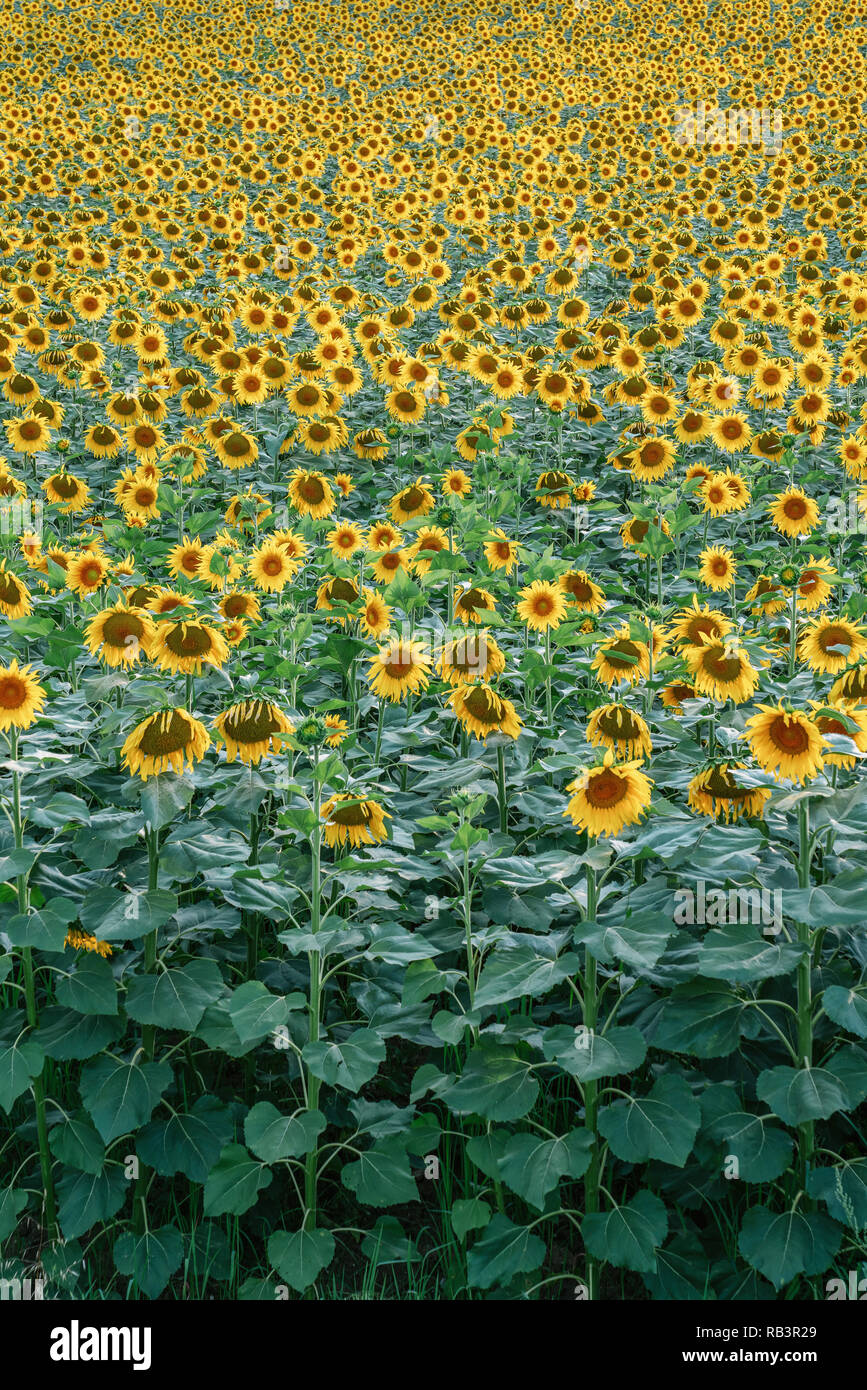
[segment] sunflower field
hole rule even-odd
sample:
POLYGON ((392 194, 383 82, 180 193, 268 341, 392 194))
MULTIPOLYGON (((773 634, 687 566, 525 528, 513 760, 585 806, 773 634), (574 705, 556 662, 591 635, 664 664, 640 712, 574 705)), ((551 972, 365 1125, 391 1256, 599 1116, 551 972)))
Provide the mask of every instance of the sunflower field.
POLYGON ((0 1279, 38 1278, 60 1300, 828 1300, 867 1275, 867 321, 867 17, 837 0, 513 0, 251 0, 4 1, 0 51, 0 795, 0 1279))

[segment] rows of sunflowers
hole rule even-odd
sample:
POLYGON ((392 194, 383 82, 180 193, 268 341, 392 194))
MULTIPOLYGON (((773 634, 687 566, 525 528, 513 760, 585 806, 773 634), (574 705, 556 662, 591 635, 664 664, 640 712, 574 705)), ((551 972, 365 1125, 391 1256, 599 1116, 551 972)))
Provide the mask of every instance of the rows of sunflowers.
POLYGON ((0 786, 3 798, 0 909, 0 1274, 41 1276, 53 1298, 814 1299, 866 1259, 867 866, 867 190, 867 23, 851 7, 803 0, 472 3, 287 0, 150 3, 6 0, 2 41, 0 212, 0 786))

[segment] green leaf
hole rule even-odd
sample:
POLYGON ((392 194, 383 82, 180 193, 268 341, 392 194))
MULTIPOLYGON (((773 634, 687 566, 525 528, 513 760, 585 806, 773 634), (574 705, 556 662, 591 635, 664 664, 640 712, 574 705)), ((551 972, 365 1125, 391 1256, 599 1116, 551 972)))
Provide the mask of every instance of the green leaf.
POLYGON ((111 1166, 96 1174, 84 1172, 65 1172, 59 1180, 57 1189, 59 1208, 59 1220, 64 1237, 69 1240, 81 1235, 98 1223, 103 1223, 115 1215, 123 1205, 129 1188, 120 1166, 111 1166))
POLYGON ((770 1182, 781 1176, 791 1162, 793 1143, 790 1136, 764 1116, 753 1115, 742 1110, 733 1086, 720 1084, 707 1087, 703 1093, 701 1101, 705 1132, 714 1141, 722 1144, 725 1156, 733 1155, 738 1161, 738 1178, 748 1182, 770 1182))
POLYGON ((856 990, 837 986, 828 986, 822 995, 821 1002, 825 1012, 831 1020, 861 1038, 867 1038, 867 998, 856 990))
POLYGON ((100 1056, 82 1069, 79 1086, 84 1105, 105 1143, 138 1129, 150 1119, 153 1110, 172 1079, 171 1067, 165 1062, 146 1062, 140 1065, 131 1063, 114 1056, 100 1056))
POLYGON ((740 1045, 741 1023, 745 1007, 744 1001, 723 983, 698 980, 689 984, 676 987, 664 1002, 651 1030, 647 1034, 649 1043, 662 1050, 689 1054, 703 1058, 725 1057, 740 1045))
POLYGON ((340 1043, 323 1041, 307 1044, 303 1049, 303 1058, 313 1074, 328 1085, 341 1087, 356 1093, 376 1074, 380 1062, 385 1059, 386 1053, 385 1043, 378 1034, 368 1029, 357 1029, 340 1043))
POLYGON ((867 1224, 867 1158, 858 1158, 852 1163, 840 1163, 831 1168, 813 1168, 807 1179, 807 1192, 824 1202, 833 1218, 851 1227, 853 1231, 863 1231, 867 1224))
POLYGON ((326 1119, 319 1110, 306 1110, 289 1117, 284 1116, 269 1102, 259 1102, 249 1111, 244 1123, 245 1142, 255 1155, 267 1163, 271 1163, 288 1158, 297 1158, 305 1155, 313 1150, 320 1135, 326 1127, 326 1119))
POLYGON ((843 1232, 840 1226, 821 1212, 805 1213, 795 1209, 776 1214, 764 1206, 755 1206, 748 1210, 742 1223, 738 1247, 744 1258, 779 1290, 800 1274, 814 1275, 822 1273, 829 1267, 841 1243, 843 1232))
POLYGON ((215 961, 202 958, 193 960, 181 968, 172 968, 156 973, 141 973, 131 978, 126 999, 126 1009, 129 1016, 140 1024, 175 1029, 191 1032, 196 1028, 208 1004, 215 1002, 224 990, 219 968, 215 961))
POLYGON ((545 1139, 532 1133, 516 1133, 508 1140, 499 1167, 502 1178, 508 1186, 529 1204, 542 1211, 547 1195, 556 1188, 561 1178, 566 1175, 575 1178, 581 1177, 589 1165, 593 1146, 593 1136, 587 1129, 575 1130, 561 1138, 545 1139))
POLYGON ((97 1175, 102 1171, 105 1161, 105 1146, 97 1131, 86 1118, 72 1116, 49 1129, 48 1140, 50 1149, 62 1163, 86 1173, 97 1175))
POLYGON ((497 1213, 492 1217, 480 1239, 476 1241, 466 1257, 469 1286, 487 1289, 497 1284, 506 1285, 518 1274, 532 1272, 540 1267, 546 1255, 546 1248, 539 1236, 526 1228, 515 1225, 507 1216, 497 1213))
POLYGON ((42 1011, 36 1037, 47 1057, 57 1060, 83 1060, 98 1054, 111 1043, 118 1040, 124 1032, 124 1022, 119 1018, 108 1016, 81 1015, 72 1010, 50 1007, 42 1011))
POLYGON ((521 1060, 514 1051, 485 1039, 471 1051, 461 1077, 442 1092, 442 1096, 453 1111, 460 1114, 473 1113, 491 1121, 509 1121, 521 1118, 531 1110, 538 1096, 539 1086, 532 1074, 528 1063, 521 1060))
POLYGON ((136 1150, 141 1159, 162 1176, 172 1176, 180 1172, 193 1181, 202 1185, 233 1134, 232 1114, 223 1102, 212 1096, 204 1095, 197 1098, 189 1112, 175 1111, 166 1120, 158 1119, 145 1126, 139 1133, 136 1142, 136 1150))
POLYGON ((558 959, 552 959, 534 950, 532 945, 521 943, 514 946, 500 946, 487 961, 481 973, 474 998, 474 1009, 484 1010, 516 998, 526 997, 539 998, 578 970, 579 960, 574 954, 568 953, 558 959))
POLYGON ((232 1143, 224 1148, 218 1161, 208 1174, 204 1194, 204 1214, 209 1217, 224 1215, 241 1215, 255 1204, 260 1190, 269 1186, 273 1176, 265 1165, 252 1159, 243 1146, 232 1143))
POLYGON ((251 980, 235 989, 229 1002, 228 1009, 233 1025, 242 1043, 259 1042, 288 1020, 292 1007, 298 1007, 285 996, 272 994, 261 981, 251 980))
POLYGON ((39 1043, 20 1034, 17 1038, 5 1043, 0 1042, 0 1107, 9 1114, 15 1100, 29 1088, 32 1079, 41 1073, 44 1062, 44 1053, 39 1043))
POLYGON ((268 1241, 268 1257, 272 1266, 287 1284, 300 1293, 307 1289, 330 1264, 335 1252, 335 1242, 333 1236, 325 1230, 302 1230, 292 1233, 280 1230, 273 1232, 268 1241))
POLYGON ((850 1109, 850 1099, 844 1083, 827 1070, 820 1068, 796 1068, 784 1066, 764 1070, 759 1076, 756 1085, 757 1096, 788 1125, 795 1126, 810 1120, 828 1118, 837 1111, 850 1109))
POLYGON ((155 889, 139 893, 120 892, 112 888, 99 888, 88 894, 81 906, 79 916, 82 928, 99 939, 110 943, 137 940, 160 927, 177 912, 178 902, 175 895, 162 889, 155 889))
POLYGON ((184 811, 191 800, 194 792, 194 787, 191 779, 172 773, 163 773, 149 778, 141 790, 142 813, 147 823, 154 829, 161 829, 184 811))
POLYGON ((559 1067, 582 1082, 616 1076, 634 1071, 643 1064, 648 1049, 641 1032, 634 1026, 612 1027, 603 1035, 580 1028, 571 1028, 565 1025, 557 1025, 544 1031, 542 1043, 544 1055, 550 1060, 556 1061, 559 1067))
POLYGON ((723 980, 736 984, 754 982, 791 973, 796 968, 805 948, 798 942, 775 942, 757 933, 756 928, 747 923, 730 923, 723 930, 709 930, 698 948, 699 973, 704 977, 723 980))
POLYGON ((582 922, 576 926, 573 936, 575 943, 585 944, 599 961, 608 964, 618 959, 636 973, 652 970, 663 953, 669 938, 677 931, 674 922, 651 913, 641 919, 629 919, 628 924, 606 925, 591 921, 582 922))
POLYGON ((464 1240, 469 1231, 486 1228, 491 1219, 491 1210, 487 1202, 481 1197, 455 1200, 452 1206, 450 1216, 452 1227, 459 1240, 464 1240))
POLYGON ((4 928, 12 946, 20 948, 29 947, 49 952, 62 952, 65 947, 68 924, 76 917, 76 905, 66 900, 58 897, 50 900, 43 908, 31 910, 29 914, 20 914, 11 918, 4 928))
POLYGON ((358 1160, 344 1165, 341 1174, 341 1180, 345 1187, 354 1192, 358 1201, 370 1206, 390 1206, 419 1200, 417 1185, 412 1175, 401 1136, 393 1136, 378 1142, 359 1156, 358 1160))
POLYGON ((58 1003, 81 1014, 90 1015, 116 1015, 118 1010, 117 989, 110 962, 96 953, 86 952, 78 957, 74 970, 57 978, 55 992, 58 1003))
POLYGON ((598 1119, 599 1129, 617 1157, 629 1162, 644 1162, 655 1158, 680 1168, 684 1166, 692 1149, 700 1122, 700 1107, 687 1083, 677 1075, 662 1075, 646 1097, 630 1096, 600 1110, 598 1119))
POLYGON ((149 1299, 157 1299, 183 1261, 184 1245, 180 1232, 174 1226, 164 1226, 156 1230, 149 1230, 139 1235, 132 1232, 125 1233, 115 1243, 113 1252, 115 1265, 120 1274, 133 1279, 140 1290, 149 1299))
POLYGON ((587 1252, 594 1258, 621 1268, 631 1269, 641 1273, 655 1273, 657 1266, 656 1252, 665 1240, 668 1232, 668 1218, 664 1205, 657 1195, 643 1188, 630 1202, 603 1213, 592 1213, 584 1217, 581 1228, 587 1252))
POLYGON ((28 1196, 26 1192, 14 1191, 11 1187, 0 1190, 0 1242, 4 1241, 13 1233, 17 1226, 20 1214, 27 1204, 28 1196))

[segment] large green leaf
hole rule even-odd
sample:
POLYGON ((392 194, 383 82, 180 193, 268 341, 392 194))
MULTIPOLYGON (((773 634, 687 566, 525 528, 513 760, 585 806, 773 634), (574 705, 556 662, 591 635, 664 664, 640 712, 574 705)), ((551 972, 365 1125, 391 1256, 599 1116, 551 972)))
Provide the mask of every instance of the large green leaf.
POLYGON ((743 1257, 779 1290, 799 1274, 816 1275, 828 1269, 841 1243, 843 1232, 839 1225, 821 1212, 806 1213, 796 1209, 776 1213, 763 1206, 749 1208, 743 1219, 738 1245, 743 1257))
POLYGON ((855 989, 848 989, 841 986, 833 985, 825 989, 821 999, 822 1006, 830 1019, 860 1038, 867 1038, 867 996, 855 989))
POLYGON ((724 1057, 739 1047, 742 1021, 745 1006, 744 1001, 725 983, 699 980, 675 988, 664 1002, 652 1028, 647 1035, 653 1046, 668 1051, 690 1054, 702 1058, 724 1057))
POLYGON ((488 1289, 496 1284, 506 1285, 518 1274, 529 1273, 540 1268, 546 1254, 546 1247, 538 1235, 526 1228, 515 1224, 505 1215, 498 1213, 491 1218, 482 1235, 468 1252, 467 1259, 468 1282, 473 1287, 488 1289))
POLYGON ((499 947, 484 965, 474 997, 473 1009, 488 1009, 515 998, 528 997, 535 998, 543 996, 569 976, 574 975, 580 964, 577 956, 568 953, 555 960, 536 952, 531 945, 520 944, 509 948, 499 947))
MULTIPOLYGON (((0 1107, 8 1113, 16 1099, 28 1089, 32 1080, 41 1073, 44 1062, 44 1054, 41 1045, 23 1032, 10 1041, 0 1042, 0 1107)), ((22 1013, 22 1026, 27 1026, 22 1013)))
POLYGON ((326 1127, 325 1117, 317 1110, 302 1110, 291 1116, 284 1116, 269 1102, 259 1102, 249 1112, 243 1125, 246 1143, 253 1153, 266 1162, 271 1163, 288 1158, 297 1158, 305 1155, 313 1149, 319 1136, 326 1127))
POLYGON ((622 924, 604 924, 587 920, 577 925, 573 934, 574 942, 585 944, 599 961, 609 963, 618 960, 637 973, 652 970, 664 952, 667 942, 677 929, 672 919, 667 919, 658 914, 630 918, 622 924))
POLYGON ((754 982, 791 973, 795 970, 805 948, 797 942, 775 942, 760 934, 756 928, 747 923, 731 923, 722 929, 708 931, 698 949, 699 973, 704 977, 728 981, 735 984, 754 982))
POLYGON ((177 910, 178 902, 175 895, 162 889, 153 889, 143 892, 121 892, 108 887, 95 889, 87 895, 80 907, 79 916, 82 928, 102 941, 113 943, 137 940, 166 923, 177 910))
POLYGON ((147 1062, 140 1064, 125 1061, 117 1057, 105 1055, 100 1057, 82 1069, 79 1085, 83 1103, 105 1143, 138 1129, 150 1119, 153 1110, 172 1079, 172 1070, 166 1062, 147 1062))
POLYGON ((166 1119, 153 1120, 138 1133, 135 1150, 143 1160, 162 1176, 184 1173, 192 1182, 204 1183, 223 1149, 232 1139, 233 1127, 231 1114, 223 1102, 212 1096, 204 1095, 198 1097, 189 1111, 176 1110, 166 1119))
POLYGON ((288 1020, 290 1011, 303 1003, 303 995, 288 996, 272 994, 261 981, 251 980, 235 989, 230 999, 228 1009, 234 1027, 242 1043, 259 1042, 288 1020))
POLYGON ((867 1159, 859 1159, 852 1162, 844 1162, 838 1165, 815 1168, 809 1173, 807 1185, 810 1194, 824 1201, 831 1216, 837 1221, 848 1225, 858 1233, 867 1227, 867 1159))
POLYGON ((155 1230, 148 1230, 140 1234, 129 1232, 122 1235, 115 1243, 113 1252, 115 1265, 120 1274, 133 1279, 146 1298, 155 1299, 163 1292, 171 1277, 181 1265, 184 1251, 183 1240, 179 1231, 173 1226, 164 1226, 155 1230))
POLYGON ((475 1113, 488 1120, 497 1121, 509 1121, 521 1118, 531 1110, 538 1096, 539 1085, 526 1063, 511 1049, 483 1040, 471 1052, 461 1077, 442 1092, 442 1097, 455 1113, 475 1113))
POLYGON ((700 1107, 687 1083, 677 1075, 663 1075, 656 1082, 647 1096, 630 1096, 601 1109, 598 1118, 599 1129, 617 1156, 629 1162, 645 1162, 653 1158, 682 1168, 691 1152, 700 1123, 700 1107))
POLYGON ((302 1292, 315 1282, 321 1272, 330 1264, 335 1252, 335 1242, 333 1236, 325 1230, 302 1230, 291 1233, 279 1230, 272 1233, 268 1241, 268 1257, 273 1267, 284 1281, 297 1292, 302 1292))
POLYGON ((757 1096, 788 1125, 795 1126, 811 1120, 828 1118, 837 1111, 850 1109, 850 1099, 845 1085, 829 1071, 821 1068, 798 1068, 780 1066, 761 1072, 756 1083, 757 1096))
POLYGON ((587 1129, 572 1131, 561 1138, 549 1139, 530 1133, 516 1133, 508 1140, 499 1167, 500 1174, 507 1185, 524 1200, 541 1211, 544 1207, 547 1195, 556 1188, 561 1178, 566 1175, 575 1178, 580 1178, 589 1166, 593 1145, 593 1136, 587 1129))
POLYGON ((120 1165, 112 1165, 97 1174, 78 1171, 68 1171, 61 1176, 57 1189, 60 1225, 65 1239, 70 1240, 83 1234, 95 1225, 106 1221, 116 1214, 123 1205, 130 1187, 120 1165))
POLYGON ((73 1115, 49 1129, 48 1140, 50 1149, 62 1163, 86 1173, 94 1175, 101 1173, 105 1163, 105 1146, 100 1136, 89 1120, 82 1116, 73 1115))
POLYGON ((305 1045, 302 1055, 305 1062, 313 1074, 329 1085, 341 1087, 357 1093, 376 1073, 380 1062, 385 1059, 386 1051, 385 1044, 378 1034, 368 1029, 357 1029, 341 1042, 330 1042, 322 1041, 305 1045))
POLYGON ((704 1129, 709 1137, 723 1146, 723 1160, 734 1155, 738 1164, 737 1177, 746 1182, 769 1182, 779 1177, 790 1164, 793 1146, 791 1137, 765 1116, 749 1114, 742 1109, 733 1087, 726 1085, 712 1085, 703 1092, 701 1101, 704 1129))
POLYGON ((364 1205, 379 1206, 390 1206, 419 1200, 418 1188, 412 1176, 404 1146, 398 1135, 380 1141, 361 1153, 356 1161, 345 1164, 341 1173, 341 1181, 364 1205))
POLYGON ((73 970, 57 977, 55 992, 58 1003, 81 1014, 94 1015, 115 1015, 118 1009, 117 998, 118 991, 109 960, 91 952, 80 954, 73 970))
POLYGON ((181 967, 133 976, 129 984, 126 1000, 126 1009, 129 1016, 140 1024, 182 1030, 190 1033, 196 1028, 207 1006, 219 998, 223 990, 223 982, 218 965, 212 960, 196 959, 181 967))
POLYGON ((546 1057, 557 1062, 558 1066, 582 1082, 616 1076, 634 1071, 644 1063, 648 1047, 639 1031, 635 1026, 612 1027, 604 1035, 579 1028, 575 1029, 561 1024, 545 1030, 543 1037, 543 1050, 546 1057))
POLYGON ((655 1273, 657 1266, 656 1250, 665 1242, 668 1231, 668 1218, 664 1204, 657 1195, 643 1188, 627 1203, 605 1212, 587 1214, 583 1219, 581 1227, 587 1253, 598 1260, 643 1273, 655 1273))
POLYGON ((204 1194, 204 1212, 206 1216, 241 1215, 254 1205, 260 1191, 270 1185, 273 1176, 265 1165, 251 1158, 243 1146, 232 1143, 224 1148, 218 1161, 208 1174, 204 1194))

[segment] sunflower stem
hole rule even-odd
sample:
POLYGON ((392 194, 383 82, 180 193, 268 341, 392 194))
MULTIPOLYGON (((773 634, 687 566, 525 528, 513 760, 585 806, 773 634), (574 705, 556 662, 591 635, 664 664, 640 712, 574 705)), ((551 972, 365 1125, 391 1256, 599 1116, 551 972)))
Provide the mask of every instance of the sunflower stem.
MULTIPOLYGON (((798 922, 798 939, 804 951, 797 969, 798 1056, 803 1067, 809 1070, 813 1059, 813 1026, 811 984, 811 939, 810 928, 806 923, 798 922)), ((810 888, 812 850, 809 829, 809 803, 803 799, 798 805, 799 844, 798 865, 799 888, 810 888)), ((814 1147, 814 1121, 807 1121, 799 1126, 798 1161, 798 1181, 800 1191, 806 1193, 807 1184, 814 1147)))
POLYGON ((796 655, 797 611, 797 602, 798 590, 796 584, 792 591, 790 619, 790 632, 788 669, 789 679, 793 678, 795 673, 796 655))
MULTIPOLYGON (((133 1201, 134 1223, 136 1232, 140 1235, 146 1230, 147 1220, 145 1200, 148 1183, 148 1169, 140 1162, 133 1201)), ((148 855, 148 893, 153 892, 158 887, 159 865, 158 829, 154 828, 148 829, 146 824, 145 833, 148 855)), ((152 974, 156 968, 157 954, 157 928, 145 934, 143 950, 143 968, 145 973, 152 974)), ((142 1028, 142 1048, 146 1062, 153 1062, 155 1048, 155 1026, 145 1024, 142 1028)))
MULTIPOLYGON (((311 855, 311 930, 314 935, 319 932, 321 916, 321 785, 318 775, 318 759, 315 753, 310 757, 313 776, 312 807, 315 819, 310 839, 311 855)), ((310 993, 308 1019, 308 1042, 318 1043, 320 1032, 321 996, 321 956, 319 951, 310 951, 308 955, 310 978, 310 993)), ((305 1159, 305 1210, 302 1229, 309 1231, 315 1229, 317 1214, 318 1149, 314 1147, 305 1159)), ((307 1068, 307 1109, 312 1111, 318 1108, 321 1081, 307 1068)))
MULTIPOLYGON (((56 1234, 56 1203, 46 1121, 46 1100, 43 1076, 41 1072, 32 1082, 40 1164, 44 1201, 44 1222, 46 1231, 52 1240, 56 1234)), ((32 958, 32 948, 28 946, 22 950, 22 966, 27 1020, 29 1028, 34 1032, 38 1026, 35 975, 32 958)), ((14 840, 16 850, 22 850, 24 822, 21 809, 21 775, 16 765, 12 771, 14 840)), ((25 872, 16 877, 17 902, 19 914, 27 916, 30 910, 28 876, 25 872)), ((9 736, 11 762, 17 765, 18 753, 18 730, 13 728, 9 736)))
MULTIPOLYGON (((600 1147, 598 1132, 598 1081, 589 1079, 584 1086, 585 1124, 593 1139, 591 1158, 584 1181, 585 1215, 595 1214, 599 1211, 600 1147)), ((584 957, 583 1024, 585 1045, 590 1047, 597 1026, 599 998, 598 994, 597 963, 589 948, 585 945, 584 957)), ((597 908, 597 884, 595 868, 588 862, 585 866, 587 894, 586 921, 591 922, 595 920, 597 908)), ((585 1253, 588 1296, 593 1301, 598 1295, 599 1265, 585 1253)))
POLYGON ((506 790, 505 765, 505 747, 500 743, 496 748, 497 758, 497 779, 499 814, 499 828, 501 833, 506 833, 508 822, 508 806, 506 790))

